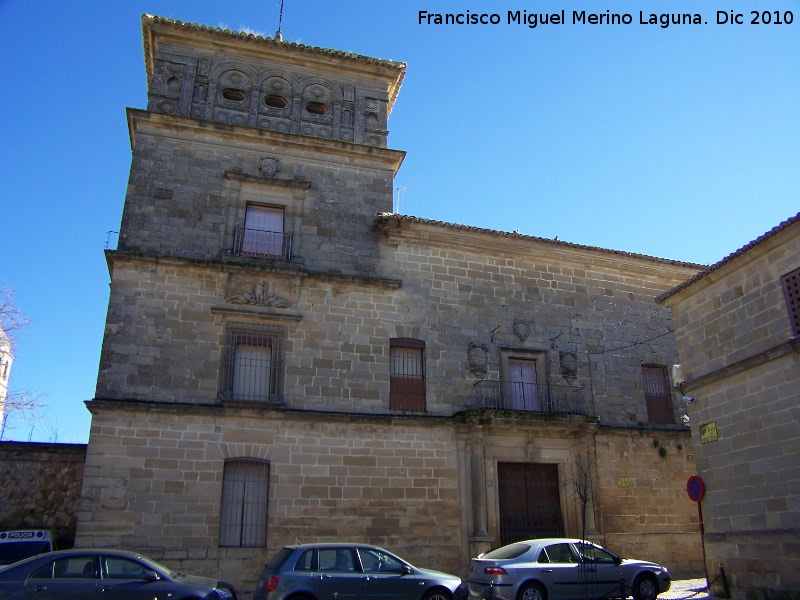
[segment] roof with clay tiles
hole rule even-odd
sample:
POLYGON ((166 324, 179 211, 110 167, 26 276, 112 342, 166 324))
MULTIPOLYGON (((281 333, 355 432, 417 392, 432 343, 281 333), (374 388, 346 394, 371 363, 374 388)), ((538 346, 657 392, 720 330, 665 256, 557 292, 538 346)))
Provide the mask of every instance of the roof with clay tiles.
POLYGON ((456 230, 512 239, 526 240, 549 245, 580 250, 587 250, 622 257, 627 257, 659 263, 695 269, 702 269, 704 265, 655 257, 641 254, 609 249, 593 246, 577 244, 559 240, 527 235, 516 232, 508 232, 477 227, 392 213, 379 213, 375 223, 385 224, 391 221, 398 223, 413 223, 456 230))
POLYGON ((660 295, 656 299, 657 302, 661 302, 686 288, 740 256, 783 231, 796 223, 800 223, 800 212, 794 216, 781 223, 761 236, 714 264, 709 266, 699 273, 685 282, 660 295))

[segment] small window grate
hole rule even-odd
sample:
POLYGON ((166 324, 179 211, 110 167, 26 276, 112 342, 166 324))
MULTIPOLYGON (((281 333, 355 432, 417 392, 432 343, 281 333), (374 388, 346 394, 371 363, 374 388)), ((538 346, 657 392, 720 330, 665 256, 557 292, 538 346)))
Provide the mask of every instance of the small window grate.
POLYGON ((424 341, 405 338, 392 338, 390 342, 390 409, 396 410, 425 411, 424 341))
POLYGON ((644 390, 648 414, 648 422, 658 424, 674 424, 674 419, 673 410, 670 398, 670 392, 667 375, 667 371, 666 367, 659 365, 643 365, 644 390))
POLYGON ((793 337, 800 335, 800 267, 782 277, 782 283, 793 337))
POLYGON ((281 398, 281 383, 284 332, 283 328, 274 326, 242 323, 231 323, 227 329, 220 379, 220 393, 224 399, 260 402, 279 402, 281 398))

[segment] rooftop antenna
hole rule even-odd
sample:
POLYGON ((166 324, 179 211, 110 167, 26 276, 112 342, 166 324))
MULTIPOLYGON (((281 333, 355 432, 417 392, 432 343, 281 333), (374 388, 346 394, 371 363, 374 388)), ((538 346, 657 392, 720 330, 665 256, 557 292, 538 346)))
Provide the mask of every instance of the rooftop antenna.
POLYGON ((284 0, 281 0, 280 5, 279 21, 278 28, 275 35, 275 39, 278 43, 282 41, 282 35, 281 31, 282 23, 282 19, 284 4, 284 0))
POLYGON ((410 188, 403 186, 397 186, 396 191, 395 205, 392 211, 396 214, 400 214, 400 203, 402 198, 404 198, 406 191, 416 191, 416 188, 410 188))
POLYGON ((107 232, 107 238, 105 246, 105 249, 108 249, 110 244, 111 235, 113 234, 117 234, 120 232, 116 231, 112 231, 110 230, 108 231, 107 232))

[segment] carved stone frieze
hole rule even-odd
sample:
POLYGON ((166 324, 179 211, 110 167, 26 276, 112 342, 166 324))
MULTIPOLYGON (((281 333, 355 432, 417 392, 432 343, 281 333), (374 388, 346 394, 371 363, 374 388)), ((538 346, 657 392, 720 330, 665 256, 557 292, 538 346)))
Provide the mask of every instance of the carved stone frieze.
POLYGON ((254 285, 242 292, 231 294, 226 297, 226 302, 233 304, 248 304, 258 306, 267 306, 277 308, 287 308, 292 305, 289 301, 272 294, 270 284, 266 281, 261 281, 258 285, 254 285))

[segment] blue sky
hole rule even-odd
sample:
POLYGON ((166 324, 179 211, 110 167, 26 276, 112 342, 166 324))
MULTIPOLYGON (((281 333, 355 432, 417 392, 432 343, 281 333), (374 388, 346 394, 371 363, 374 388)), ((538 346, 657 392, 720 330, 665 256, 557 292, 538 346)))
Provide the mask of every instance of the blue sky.
MULTIPOLYGON (((395 181, 403 214, 550 238, 702 264, 713 264, 800 211, 800 2, 796 0, 538 0, 335 0, 285 0, 282 29, 285 40, 408 63, 407 75, 390 120, 389 146, 409 153, 395 181), (498 14, 498 25, 419 25, 419 12, 498 14), (564 9, 567 23, 533 27, 506 22, 508 11, 559 13, 564 9), (572 24, 572 11, 631 14, 630 25, 572 24), (640 25, 640 10, 645 21, 662 12, 701 14, 702 25, 640 25), (751 11, 787 20, 789 10, 793 24, 751 24, 751 11), (717 11, 733 11, 743 15, 744 25, 716 24, 717 11)), ((145 13, 211 26, 275 35, 280 0, 85 0, 0 0, 0 52, 6 61, 0 95, 0 210, 2 231, 0 283, 16 288, 16 306, 34 320, 27 333, 18 339, 10 387, 43 394, 44 411, 38 423, 16 422, 6 439, 86 443, 91 417, 83 402, 93 398, 110 282, 102 251, 119 227, 131 156, 124 108, 146 108, 146 87, 140 17, 145 13)))

